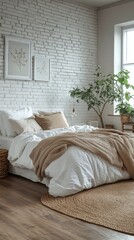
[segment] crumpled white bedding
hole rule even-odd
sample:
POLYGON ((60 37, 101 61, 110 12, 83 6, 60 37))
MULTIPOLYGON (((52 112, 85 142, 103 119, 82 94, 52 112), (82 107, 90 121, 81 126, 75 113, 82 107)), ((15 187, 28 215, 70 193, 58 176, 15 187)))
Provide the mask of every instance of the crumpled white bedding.
MULTIPOLYGON (((119 180, 128 179, 130 178, 127 172, 109 164, 108 162, 102 159, 94 154, 85 151, 75 146, 71 146, 63 155, 53 162, 46 168, 45 173, 46 177, 43 182, 47 185, 49 190, 49 194, 56 196, 65 196, 77 193, 77 192, 104 184, 109 183, 115 182, 119 180)), ((18 167, 34 170, 34 167, 32 161, 29 156, 34 147, 39 143, 42 139, 57 135, 61 133, 68 132, 76 132, 91 131, 95 128, 84 124, 83 126, 74 126, 66 128, 61 128, 39 132, 35 134, 31 133, 25 133, 21 134, 14 138, 10 147, 9 151, 8 158, 10 162, 13 166, 18 167)))

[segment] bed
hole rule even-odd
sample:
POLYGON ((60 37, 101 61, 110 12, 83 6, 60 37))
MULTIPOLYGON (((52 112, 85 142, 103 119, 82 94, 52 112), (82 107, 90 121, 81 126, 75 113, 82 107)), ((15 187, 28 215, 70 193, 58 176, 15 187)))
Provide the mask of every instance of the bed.
POLYGON ((92 132, 97 129, 89 125, 77 126, 69 126, 63 112, 49 113, 40 111, 38 114, 34 114, 30 106, 19 110, 9 111, 0 110, 0 123, 1 129, 0 144, 1 148, 5 148, 8 149, 8 159, 10 163, 10 167, 9 171, 14 174, 19 175, 36 182, 40 181, 47 186, 49 190, 49 194, 55 196, 66 196, 74 194, 83 190, 98 186, 104 184, 115 182, 125 179, 131 178, 127 171, 111 164, 95 154, 85 150, 77 146, 69 146, 65 152, 55 160, 48 165, 44 170, 44 177, 42 181, 40 179, 35 173, 35 166, 30 156, 31 152, 37 147, 42 140, 68 133, 83 133, 92 132))
MULTIPOLYGON (((35 182, 38 182, 39 180, 34 171, 30 171, 29 169, 19 168, 21 167, 14 167, 9 161, 9 172, 14 174, 17 175, 24 177, 35 182)), ((14 137, 6 137, 2 135, 0 135, 0 148, 3 149, 7 149, 9 151, 11 144, 14 139, 14 137)))

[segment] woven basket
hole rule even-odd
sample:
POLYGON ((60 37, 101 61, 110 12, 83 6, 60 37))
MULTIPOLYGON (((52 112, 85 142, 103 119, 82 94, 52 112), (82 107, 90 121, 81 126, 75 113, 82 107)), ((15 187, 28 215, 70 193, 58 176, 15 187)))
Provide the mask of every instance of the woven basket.
POLYGON ((8 151, 4 149, 0 149, 0 178, 3 178, 7 176, 8 174, 9 163, 7 159, 8 153, 8 151))

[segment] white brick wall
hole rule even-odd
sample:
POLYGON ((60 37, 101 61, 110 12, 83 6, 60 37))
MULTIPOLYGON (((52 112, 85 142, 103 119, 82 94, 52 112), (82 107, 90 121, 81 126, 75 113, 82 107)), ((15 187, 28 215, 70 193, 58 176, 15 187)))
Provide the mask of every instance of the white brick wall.
POLYGON ((30 105, 34 110, 41 109, 45 109, 50 110, 59 109, 63 110, 70 124, 79 123, 83 123, 95 119, 95 113, 92 111, 88 112, 86 104, 81 103, 79 104, 69 96, 69 90, 73 88, 73 86, 84 86, 91 82, 94 71, 96 67, 97 51, 97 13, 95 9, 86 6, 78 3, 72 3, 71 1, 53 0, 0 0, 0 81, 0 109, 16 109, 20 107, 30 105), (49 56, 51 60, 50 72, 51 76, 49 82, 28 81, 18 80, 4 80, 4 40, 6 35, 11 36, 28 39, 31 41, 32 49, 32 56, 39 54, 49 56), (71 116, 74 103, 77 111, 77 117, 72 118, 71 116))

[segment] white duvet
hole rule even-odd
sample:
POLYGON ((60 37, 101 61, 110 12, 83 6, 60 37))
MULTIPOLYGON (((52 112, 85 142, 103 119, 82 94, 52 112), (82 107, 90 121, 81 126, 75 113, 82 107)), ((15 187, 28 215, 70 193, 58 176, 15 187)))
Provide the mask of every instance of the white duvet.
MULTIPOLYGON (((110 164, 96 155, 86 151, 72 145, 63 155, 54 161, 46 168, 45 173, 46 177, 43 182, 47 185, 49 190, 49 194, 56 196, 65 196, 77 193, 77 192, 104 184, 109 183, 116 182, 116 181, 130 178, 127 172, 120 169, 110 164)), ((64 128, 44 131, 39 132, 35 134, 29 133, 25 133, 21 134, 14 138, 9 150, 8 158, 11 164, 16 167, 25 168, 29 169, 34 170, 34 167, 32 161, 29 156, 32 150, 42 139, 57 135, 61 133, 68 132, 92 131, 95 128, 84 124, 83 126, 73 126, 68 128, 64 128)))

